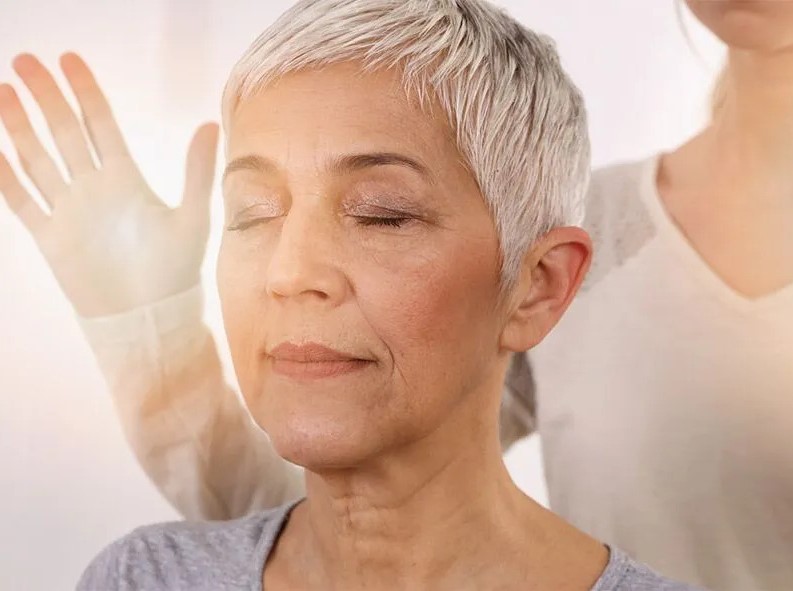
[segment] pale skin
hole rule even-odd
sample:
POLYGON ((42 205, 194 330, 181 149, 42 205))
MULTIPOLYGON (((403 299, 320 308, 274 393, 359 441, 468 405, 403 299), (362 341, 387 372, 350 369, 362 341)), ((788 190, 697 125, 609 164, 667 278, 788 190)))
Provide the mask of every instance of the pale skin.
POLYGON ((188 149, 185 186, 181 205, 174 210, 164 205, 148 186, 130 155, 107 101, 83 60, 72 52, 61 57, 61 66, 79 104, 87 135, 81 127, 80 117, 72 111, 50 73, 35 57, 25 53, 14 59, 13 67, 41 107, 68 175, 62 175, 34 132, 14 88, 7 84, 0 85, 0 119, 14 144, 21 167, 38 191, 44 206, 40 206, 24 188, 6 156, 0 153, 0 190, 6 202, 31 233, 67 297, 81 316, 102 316, 122 312, 186 290, 198 282, 209 230, 208 212, 214 172, 218 127, 214 122, 199 127, 188 149))
POLYGON ((526 255, 517 287, 499 304, 499 247, 494 225, 476 183, 464 166, 445 120, 430 117, 407 97, 395 72, 361 75, 354 63, 289 75, 241 104, 230 124, 224 190, 226 226, 218 264, 218 283, 234 365, 246 404, 281 456, 306 468, 307 500, 295 509, 263 575, 266 589, 590 589, 605 567, 608 550, 526 497, 512 482, 503 463, 498 435, 498 405, 509 356, 539 343, 567 308, 589 264, 592 244, 580 228, 559 228, 542 237, 526 255), (366 361, 364 367, 346 375, 311 380, 280 375, 269 352, 281 342, 316 342, 366 361))
POLYGON ((750 299, 760 298, 793 283, 793 3, 766 1, 753 2, 688 0, 688 4, 697 17, 729 47, 723 105, 715 111, 712 122, 700 133, 675 151, 663 157, 658 182, 660 193, 668 211, 709 266, 736 292, 750 299))

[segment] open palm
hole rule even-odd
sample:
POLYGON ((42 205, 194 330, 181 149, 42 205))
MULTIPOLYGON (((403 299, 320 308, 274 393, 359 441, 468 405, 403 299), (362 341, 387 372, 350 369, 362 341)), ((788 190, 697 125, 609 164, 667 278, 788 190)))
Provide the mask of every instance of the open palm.
POLYGON ((49 207, 49 213, 40 207, 25 189, 6 158, 0 153, 0 190, 8 204, 31 233, 62 288, 82 316, 108 315, 152 302, 187 289, 198 282, 209 231, 209 202, 214 174, 218 130, 216 124, 205 124, 196 131, 188 150, 185 187, 180 208, 168 208, 151 190, 132 158, 107 101, 83 59, 72 53, 61 57, 61 66, 80 107, 84 129, 51 75, 35 57, 25 54, 14 59, 14 67, 41 109, 69 176, 65 178, 37 137, 13 87, 0 84, 0 117, 17 151, 22 168, 49 207))

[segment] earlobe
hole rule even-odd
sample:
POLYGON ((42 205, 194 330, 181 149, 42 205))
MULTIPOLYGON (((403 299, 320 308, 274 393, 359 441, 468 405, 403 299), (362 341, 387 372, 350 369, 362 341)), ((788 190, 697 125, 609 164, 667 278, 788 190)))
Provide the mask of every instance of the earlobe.
POLYGON ((524 258, 519 279, 513 293, 512 304, 501 338, 502 348, 515 352, 521 352, 532 348, 542 341, 563 315, 577 292, 590 265, 592 254, 591 239, 583 229, 575 227, 555 228, 538 240, 524 258))

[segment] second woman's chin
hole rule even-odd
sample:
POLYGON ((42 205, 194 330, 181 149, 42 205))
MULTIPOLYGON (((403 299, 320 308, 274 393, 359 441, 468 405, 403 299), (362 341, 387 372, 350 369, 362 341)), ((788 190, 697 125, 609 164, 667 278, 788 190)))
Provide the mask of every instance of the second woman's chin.
POLYGON ((689 6, 700 21, 723 42, 734 49, 763 52, 773 52, 789 48, 793 43, 793 2, 750 2, 729 0, 717 2, 702 0, 689 0, 689 6))

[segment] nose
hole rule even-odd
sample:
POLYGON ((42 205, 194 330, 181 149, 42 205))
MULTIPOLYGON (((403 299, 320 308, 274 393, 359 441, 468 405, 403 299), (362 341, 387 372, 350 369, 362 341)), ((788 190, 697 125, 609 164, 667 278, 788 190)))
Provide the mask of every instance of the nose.
POLYGON ((266 292, 274 298, 314 298, 330 303, 335 303, 343 300, 347 291, 348 281, 342 269, 344 256, 340 244, 339 228, 332 215, 322 212, 313 212, 292 207, 282 225, 278 240, 267 267, 266 292))

